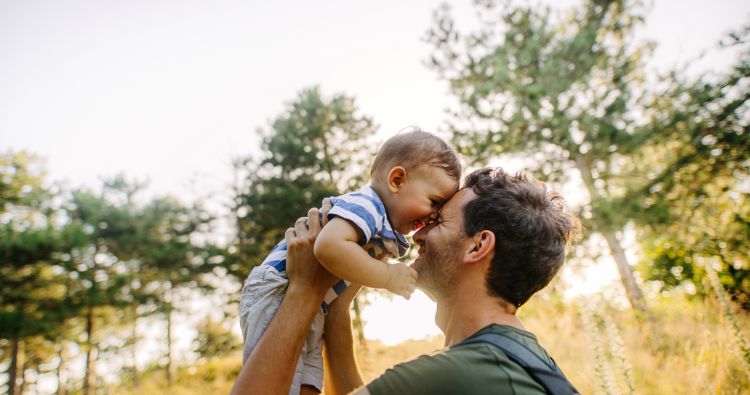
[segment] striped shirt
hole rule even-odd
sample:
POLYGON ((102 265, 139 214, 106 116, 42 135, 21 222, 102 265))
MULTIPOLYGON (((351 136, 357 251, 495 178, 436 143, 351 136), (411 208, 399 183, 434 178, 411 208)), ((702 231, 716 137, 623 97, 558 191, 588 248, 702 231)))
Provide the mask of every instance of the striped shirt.
MULTIPOLYGON (((359 243, 372 258, 385 261, 389 258, 397 258, 403 256, 408 249, 409 243, 403 235, 394 230, 388 220, 384 204, 373 189, 368 185, 358 191, 331 198, 332 208, 328 214, 328 218, 339 217, 346 220, 360 231, 363 236, 359 243)), ((262 264, 274 266, 280 273, 286 271, 286 259, 287 245, 283 239, 269 254, 262 264)), ((346 289, 350 282, 342 279, 326 292, 322 305, 323 310, 327 312, 329 304, 346 289)))

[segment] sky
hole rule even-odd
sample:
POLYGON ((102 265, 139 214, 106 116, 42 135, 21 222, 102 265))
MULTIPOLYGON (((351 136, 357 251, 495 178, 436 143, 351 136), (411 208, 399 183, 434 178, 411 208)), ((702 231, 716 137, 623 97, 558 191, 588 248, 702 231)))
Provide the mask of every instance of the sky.
MULTIPOLYGON (((320 2, 298 1, 252 2, 244 1, 4 1, 0 2, 0 150, 25 149, 46 157, 51 179, 68 181, 72 185, 96 185, 101 177, 123 172, 130 177, 150 180, 150 192, 189 197, 222 194, 231 182, 231 159, 258 153, 259 140, 255 129, 264 128, 302 88, 319 84, 326 95, 342 92, 356 97, 362 113, 373 116, 385 136, 412 124, 435 131, 445 118, 443 110, 450 103, 445 83, 423 64, 431 49, 422 39, 430 24, 436 1, 332 1, 320 2)), ((642 35, 660 42, 652 64, 662 68, 689 61, 701 50, 710 47, 731 28, 740 26, 750 15, 750 3, 739 1, 695 1, 657 0, 642 35)), ((457 1, 452 4, 459 22, 471 23, 473 14, 468 1, 457 1)), ((710 59, 708 70, 727 64, 727 59, 710 59)), ((578 3, 568 0, 554 2, 557 6, 578 3)))
MULTIPOLYGON (((258 153, 259 139, 255 131, 266 126, 302 88, 319 85, 326 96, 341 92, 355 97, 363 114, 373 116, 383 137, 411 125, 437 131, 445 118, 443 109, 451 103, 446 84, 424 65, 431 48, 422 39, 440 2, 423 0, 401 1, 217 1, 155 0, 110 1, 0 1, 0 151, 24 149, 45 157, 51 180, 67 182, 71 186, 97 186, 101 178, 123 173, 130 177, 150 181, 149 193, 173 195, 187 200, 210 197, 220 206, 232 183, 231 160, 258 153)), ((654 40, 659 44, 648 66, 663 71, 688 62, 695 72, 724 70, 734 61, 733 53, 714 53, 699 62, 692 62, 702 50, 713 47, 722 36, 750 20, 750 1, 656 0, 639 37, 654 40)), ((407 338, 439 333, 429 321, 435 309, 422 294, 408 303, 396 297, 394 304, 376 304, 364 312, 368 336, 392 344, 407 338), (383 322, 412 319, 409 330, 383 322)), ((474 16, 468 0, 451 2, 460 26, 471 26, 474 16)), ((616 275, 613 265, 599 266, 588 274, 592 278, 613 280, 616 275)), ((578 4, 577 0, 548 1, 558 7, 578 4)))

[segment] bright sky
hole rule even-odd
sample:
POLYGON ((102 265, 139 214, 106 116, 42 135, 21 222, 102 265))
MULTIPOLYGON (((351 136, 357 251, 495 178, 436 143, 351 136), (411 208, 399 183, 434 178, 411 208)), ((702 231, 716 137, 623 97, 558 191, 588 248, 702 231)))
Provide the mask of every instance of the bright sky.
MULTIPOLYGON (((227 196, 233 158, 257 152, 258 139, 253 130, 266 125, 299 90, 319 83, 325 94, 343 92, 356 97, 363 113, 373 116, 385 135, 414 124, 431 131, 440 127, 448 101, 446 85, 422 64, 431 50, 421 39, 431 23, 431 13, 439 2, 423 0, 336 1, 143 1, 4 1, 0 2, 0 150, 26 149, 46 157, 52 180, 66 180, 72 185, 97 185, 100 177, 120 173, 151 181, 151 193, 168 193, 189 199, 196 196, 227 196)), ((750 16, 750 2, 738 0, 657 0, 641 35, 659 42, 652 65, 663 70, 694 58, 703 49, 710 48, 731 29, 740 27, 750 16)), ((396 296, 394 305, 379 300, 365 312, 367 336, 390 343, 438 331, 430 321, 435 307, 422 295, 407 303, 396 296)), ((733 60, 730 54, 710 57, 700 63, 700 70, 724 70, 733 60)), ((460 23, 473 20, 469 0, 452 2, 460 23)), ((592 270, 593 279, 614 279, 614 266, 592 270)), ((577 1, 548 1, 562 7, 577 1)))

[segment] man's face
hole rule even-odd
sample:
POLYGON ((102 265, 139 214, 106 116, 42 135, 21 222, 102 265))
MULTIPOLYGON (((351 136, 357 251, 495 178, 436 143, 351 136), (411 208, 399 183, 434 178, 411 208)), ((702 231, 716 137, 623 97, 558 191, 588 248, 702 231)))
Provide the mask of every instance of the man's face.
POLYGON ((454 195, 442 208, 439 212, 435 223, 424 227, 414 234, 413 239, 419 246, 419 256, 412 265, 419 275, 417 283, 418 287, 425 291, 434 299, 449 296, 453 293, 454 276, 461 259, 463 242, 466 238, 463 225, 463 210, 465 205, 475 197, 474 193, 469 189, 463 189, 454 195))

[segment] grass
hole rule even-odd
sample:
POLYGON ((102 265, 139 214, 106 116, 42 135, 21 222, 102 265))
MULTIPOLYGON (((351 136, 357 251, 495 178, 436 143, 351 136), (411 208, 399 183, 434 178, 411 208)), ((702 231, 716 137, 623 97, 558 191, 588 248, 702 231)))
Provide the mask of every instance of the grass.
MULTIPOLYGON (((629 367, 630 381, 637 394, 747 394, 750 387, 750 373, 745 367, 744 360, 735 340, 732 326, 727 323, 717 300, 690 299, 680 295, 670 295, 649 301, 655 318, 652 322, 644 322, 637 319, 631 311, 612 307, 606 304, 599 304, 596 310, 607 359, 615 381, 617 393, 631 393, 624 373, 622 361, 629 367), (612 324, 617 330, 622 345, 612 347, 612 324), (600 317, 610 320, 609 327, 600 317)), ((540 342, 553 356, 566 374, 582 394, 602 393, 596 374, 595 358, 589 350, 589 336, 583 327, 579 307, 542 293, 521 310, 520 316, 529 330, 536 334, 540 342)), ((191 394, 207 394, 228 393, 240 367, 240 354, 215 360, 190 368, 180 368, 175 376, 177 384, 167 389, 163 376, 158 372, 144 374, 139 388, 121 388, 108 392, 123 395, 140 395, 150 393, 191 394)), ((363 376, 367 380, 374 378, 395 364, 438 349, 442 346, 442 336, 416 341, 410 341, 393 346, 385 346, 377 342, 369 342, 366 350, 358 349, 358 357, 363 376)), ((737 312, 736 321, 746 336, 750 327, 750 316, 745 312, 737 312)))
MULTIPOLYGON (((609 317, 620 332, 625 357, 632 369, 630 373, 635 392, 641 394, 743 394, 750 388, 750 373, 744 367, 741 352, 736 346, 732 328, 725 322, 718 303, 712 300, 691 300, 679 295, 674 295, 652 300, 650 305, 655 317, 652 322, 639 321, 630 311, 605 306, 601 312, 609 317)), ((583 394, 601 393, 597 377, 590 373, 596 371, 594 358, 588 350, 588 337, 584 330, 576 307, 537 298, 525 314, 527 327, 536 334, 541 344, 553 355, 568 377, 583 394)), ((629 393, 623 373, 614 368, 613 355, 608 355, 620 393, 629 393)), ((741 327, 750 329, 750 318, 747 313, 737 314, 741 327)))

